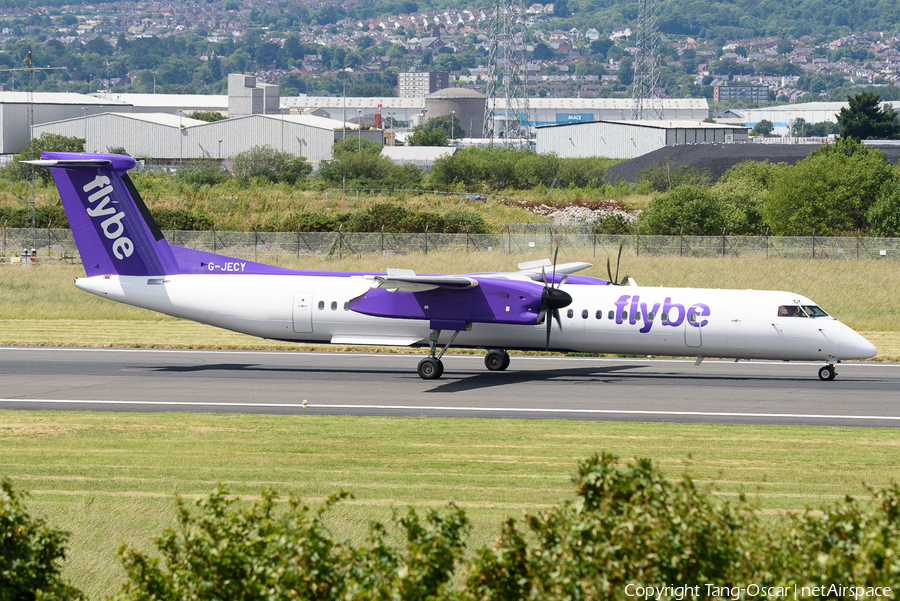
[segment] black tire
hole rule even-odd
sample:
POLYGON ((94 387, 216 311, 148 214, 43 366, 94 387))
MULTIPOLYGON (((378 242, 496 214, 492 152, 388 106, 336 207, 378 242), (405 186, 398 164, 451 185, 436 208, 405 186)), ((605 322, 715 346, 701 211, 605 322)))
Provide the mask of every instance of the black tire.
POLYGON ((818 374, 820 380, 827 381, 833 381, 837 373, 832 365, 827 365, 819 369, 818 374))
POLYGON ((502 371, 508 366, 509 362, 508 354, 501 350, 490 350, 485 356, 484 363, 486 368, 490 371, 502 371))
POLYGON ((431 357, 427 357, 419 362, 417 369, 417 372, 421 379, 430 380, 440 378, 443 372, 443 367, 441 362, 436 359, 431 357))

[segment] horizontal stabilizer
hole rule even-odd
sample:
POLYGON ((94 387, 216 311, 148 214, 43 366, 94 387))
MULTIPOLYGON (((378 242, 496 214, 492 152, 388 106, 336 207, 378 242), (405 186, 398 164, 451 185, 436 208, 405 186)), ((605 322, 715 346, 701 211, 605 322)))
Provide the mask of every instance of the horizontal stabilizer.
POLYGON ((103 167, 111 165, 112 161, 101 159, 93 159, 71 160, 42 159, 40 160, 25 160, 20 162, 24 164, 30 164, 38 166, 61 168, 70 168, 72 169, 90 167, 103 167))

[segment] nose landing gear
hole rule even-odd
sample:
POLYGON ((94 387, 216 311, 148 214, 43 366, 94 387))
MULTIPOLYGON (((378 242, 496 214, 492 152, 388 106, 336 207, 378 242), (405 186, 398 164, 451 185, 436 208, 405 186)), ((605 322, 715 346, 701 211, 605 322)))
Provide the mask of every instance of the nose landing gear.
POLYGON ((834 380, 835 376, 837 375, 835 370, 834 365, 830 364, 819 368, 818 375, 821 380, 826 381, 830 381, 834 380))

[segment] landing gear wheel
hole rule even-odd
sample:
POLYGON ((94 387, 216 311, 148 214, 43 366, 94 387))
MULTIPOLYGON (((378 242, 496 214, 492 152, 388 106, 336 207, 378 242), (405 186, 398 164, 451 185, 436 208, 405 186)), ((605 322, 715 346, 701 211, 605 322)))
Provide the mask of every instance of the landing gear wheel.
POLYGON ((428 380, 440 378, 443 372, 443 365, 440 361, 432 357, 426 357, 419 362, 417 369, 418 375, 423 379, 428 380))
POLYGON ((833 365, 827 365, 819 369, 818 374, 819 378, 824 381, 831 381, 836 377, 836 372, 833 365))
POLYGON ((491 350, 486 355, 484 361, 486 368, 491 371, 502 371, 507 369, 510 363, 510 358, 507 352, 503 350, 491 350))

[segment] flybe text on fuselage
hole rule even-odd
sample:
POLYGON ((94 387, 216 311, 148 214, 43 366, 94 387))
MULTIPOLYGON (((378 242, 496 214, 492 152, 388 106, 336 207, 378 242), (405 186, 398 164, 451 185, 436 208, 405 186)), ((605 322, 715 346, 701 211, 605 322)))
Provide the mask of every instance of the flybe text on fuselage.
POLYGON ((659 322, 661 327, 679 327, 686 320, 691 327, 705 327, 710 322, 706 319, 702 319, 711 315, 710 307, 703 303, 696 303, 688 305, 672 301, 672 297, 666 297, 663 302, 657 302, 650 305, 640 299, 640 295, 621 295, 616 302, 615 320, 618 325, 627 322, 632 325, 636 325, 640 319, 644 324, 638 331, 644 333, 649 332, 660 316, 659 322))
POLYGON ((125 212, 116 209, 117 201, 111 200, 113 189, 109 177, 99 175, 82 187, 83 192, 88 193, 86 208, 87 213, 96 225, 101 218, 106 218, 99 221, 100 228, 106 238, 112 241, 111 249, 114 256, 119 260, 123 260, 134 252, 134 244, 130 238, 125 235, 125 227, 122 222, 125 217, 125 212))

